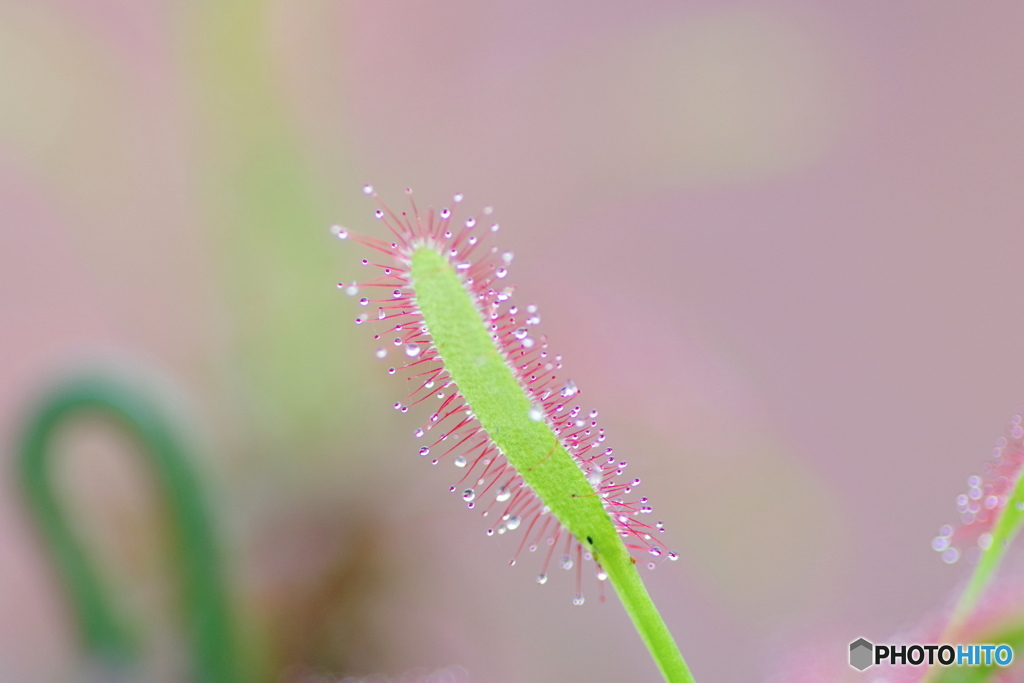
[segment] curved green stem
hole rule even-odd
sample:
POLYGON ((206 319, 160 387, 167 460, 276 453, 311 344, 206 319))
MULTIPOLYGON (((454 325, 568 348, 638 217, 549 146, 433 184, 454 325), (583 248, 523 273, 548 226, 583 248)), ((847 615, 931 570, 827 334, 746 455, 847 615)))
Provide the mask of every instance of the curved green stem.
POLYGON ((116 617, 101 581, 76 538, 52 487, 53 441, 60 427, 69 419, 85 413, 109 418, 139 441, 138 452, 152 468, 171 519, 181 575, 183 608, 194 659, 193 680, 205 683, 239 681, 239 675, 223 583, 209 517, 198 478, 166 415, 139 388, 102 376, 84 376, 66 381, 44 395, 31 415, 20 446, 19 473, 28 504, 67 591, 85 648, 113 666, 130 664, 137 656, 137 648, 126 625, 116 617))

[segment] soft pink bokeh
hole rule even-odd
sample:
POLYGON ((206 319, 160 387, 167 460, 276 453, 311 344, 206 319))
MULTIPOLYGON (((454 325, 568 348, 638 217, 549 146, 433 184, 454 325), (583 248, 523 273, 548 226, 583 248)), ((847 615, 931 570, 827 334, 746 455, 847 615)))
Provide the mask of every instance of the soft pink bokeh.
MULTIPOLYGON (((471 207, 494 204, 521 301, 538 303, 553 348, 643 485, 682 560, 651 573, 649 586, 699 681, 760 681, 826 634, 840 659, 855 637, 885 639, 944 604, 970 568, 944 565, 928 545, 940 526, 955 519, 954 497, 983 463, 1010 416, 1024 406, 1020 256, 1024 248, 1023 5, 915 1, 839 3, 266 2, 251 9, 262 65, 209 65, 200 58, 209 13, 202 3, 50 2, 0 4, 0 321, 0 438, 11 444, 29 397, 59 369, 82 357, 121 355, 159 367, 190 399, 219 501, 235 596, 259 637, 284 639, 273 627, 334 565, 349 566, 368 583, 360 627, 333 620, 309 638, 357 642, 364 653, 338 676, 463 667, 471 681, 654 680, 657 674, 615 599, 574 609, 570 579, 535 586, 531 568, 506 567, 511 539, 487 540, 482 522, 445 493, 452 476, 415 458, 414 420, 387 410, 404 392, 372 360, 372 341, 351 329, 352 301, 338 296, 331 323, 309 330, 271 312, 302 307, 354 273, 358 252, 329 238, 330 220, 371 233, 376 227, 358 184, 369 181, 395 205, 410 184, 422 204, 442 205, 457 190, 471 207), (239 162, 215 131, 236 129, 259 140, 261 120, 220 109, 260 68, 325 215, 266 234, 223 222, 221 205, 247 203, 217 173, 239 162), (265 397, 274 366, 312 357, 326 379, 314 399, 265 397), (331 267, 277 268, 300 241, 321 246, 331 267)), ((72 680, 77 656, 55 585, 14 490, 5 447, 0 491, 0 680, 72 680)), ((91 474, 71 485, 98 526, 118 510, 73 487, 94 488, 130 505, 133 481, 91 474)))

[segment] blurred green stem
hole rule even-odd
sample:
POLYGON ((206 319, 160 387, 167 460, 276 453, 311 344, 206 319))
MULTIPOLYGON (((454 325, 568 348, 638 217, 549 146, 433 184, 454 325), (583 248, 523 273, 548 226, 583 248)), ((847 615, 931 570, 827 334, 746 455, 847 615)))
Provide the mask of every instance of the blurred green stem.
MULTIPOLYGON (((975 611, 981 597, 994 578, 997 570, 1009 546, 1024 525, 1024 476, 1018 476, 1014 489, 1004 506, 991 532, 991 541, 982 554, 960 598, 939 641, 944 643, 965 642, 961 634, 964 626, 975 611)), ((980 680, 978 670, 973 673, 956 669, 939 670, 933 666, 924 679, 928 681, 939 681, 980 680)), ((1017 624, 1016 629, 1007 632, 1019 642, 1024 636, 1024 625, 1017 624)), ((1011 642, 994 640, 993 642, 1011 642)))
POLYGON ((141 389, 104 376, 82 376, 65 381, 44 395, 31 415, 21 443, 18 462, 20 478, 30 508, 68 594, 85 648, 102 660, 116 666, 130 665, 139 655, 126 625, 115 616, 103 584, 79 543, 53 490, 52 477, 54 438, 65 421, 83 414, 108 418, 139 441, 138 452, 153 470, 171 521, 179 563, 185 624, 194 656, 192 680, 204 683, 240 681, 224 588, 209 517, 197 475, 164 412, 141 389))
POLYGON ((1019 477, 1012 494, 1004 506, 992 530, 990 544, 983 552, 957 605, 946 631, 946 636, 953 635, 961 628, 976 606, 979 599, 993 578, 1010 544, 1019 532, 1024 521, 1024 477, 1019 477))

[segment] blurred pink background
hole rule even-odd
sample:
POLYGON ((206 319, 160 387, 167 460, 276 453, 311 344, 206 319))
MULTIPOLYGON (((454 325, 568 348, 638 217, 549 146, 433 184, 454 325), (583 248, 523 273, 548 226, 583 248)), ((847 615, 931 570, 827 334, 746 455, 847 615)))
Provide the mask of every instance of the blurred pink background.
MULTIPOLYGON (((1024 155, 1024 5, 918 2, 322 2, 44 2, 0 2, 0 321, 0 440, 0 681, 76 681, 83 668, 61 595, 17 492, 11 470, 16 436, 34 391, 63 371, 102 359, 154 368, 171 380, 193 420, 230 570, 232 597, 257 680, 290 681, 441 671, 453 681, 657 680, 657 672, 615 598, 574 608, 570 573, 538 587, 529 561, 506 567, 518 539, 484 537, 485 523, 447 492, 452 470, 429 467, 415 455, 417 419, 389 410, 406 388, 387 377, 338 282, 354 275, 362 251, 330 239, 332 222, 374 234, 372 207, 359 192, 366 181, 397 206, 411 185, 421 205, 441 206, 462 191, 471 210, 494 204, 522 303, 538 303, 552 346, 644 486, 680 560, 649 573, 649 586, 698 681, 765 681, 805 648, 845 668, 846 646, 854 638, 884 639, 946 604, 970 566, 943 564, 929 543, 1024 398, 1024 315, 1020 315, 1024 155)), ((112 434, 85 430, 65 443, 64 493, 146 639, 149 680, 182 680, 182 658, 160 517, 129 449, 112 434)))

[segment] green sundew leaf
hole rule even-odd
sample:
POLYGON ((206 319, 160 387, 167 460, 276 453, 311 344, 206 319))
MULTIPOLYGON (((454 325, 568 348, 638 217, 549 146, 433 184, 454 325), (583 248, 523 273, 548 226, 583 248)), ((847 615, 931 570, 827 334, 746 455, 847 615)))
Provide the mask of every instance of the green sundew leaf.
POLYGON ((667 682, 690 682, 694 679, 646 590, 630 556, 598 494, 547 423, 533 417, 539 415, 491 337, 473 299, 446 258, 429 246, 420 246, 411 255, 411 276, 415 299, 443 364, 482 427, 531 489, 571 533, 588 548, 605 571, 667 682))
POLYGON ((991 533, 991 541, 988 548, 984 551, 955 612, 955 620, 966 617, 992 579, 1010 544, 1020 531, 1024 520, 1024 512, 1017 506, 1024 505, 1024 479, 1018 478, 1013 494, 1004 507, 991 533))
POLYGON ((1019 473, 1012 493, 1002 508, 991 532, 991 539, 987 547, 983 551, 980 559, 955 609, 946 631, 946 635, 954 635, 976 607, 979 599, 991 582, 1008 548, 1024 524, 1024 480, 1019 473))

